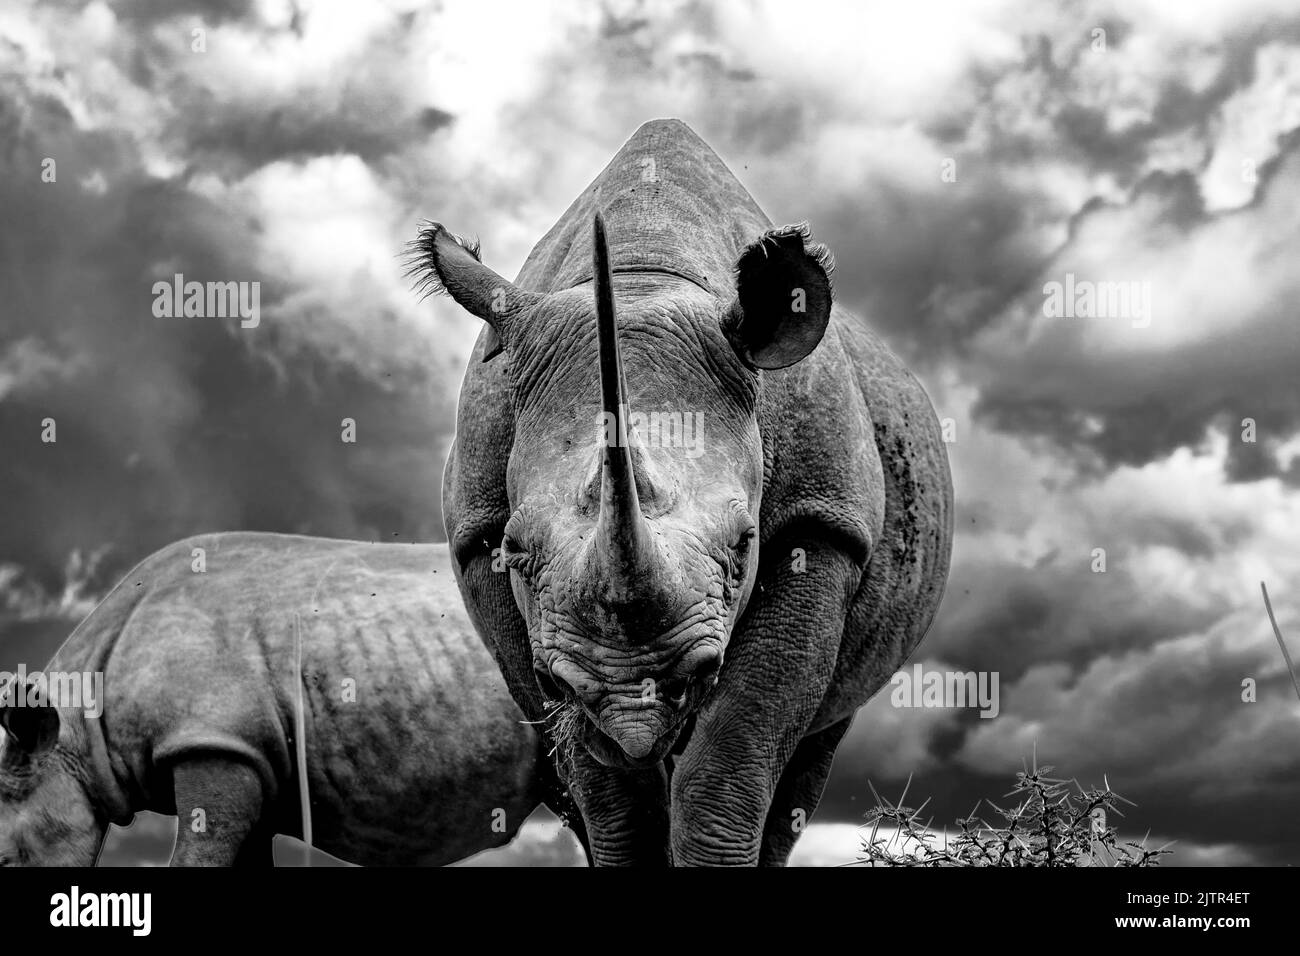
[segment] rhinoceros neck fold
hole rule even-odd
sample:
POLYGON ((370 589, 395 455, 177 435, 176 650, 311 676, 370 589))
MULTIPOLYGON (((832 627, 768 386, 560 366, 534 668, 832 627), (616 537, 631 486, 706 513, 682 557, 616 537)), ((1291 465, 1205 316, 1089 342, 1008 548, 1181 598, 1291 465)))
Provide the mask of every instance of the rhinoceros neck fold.
POLYGON ((772 224, 719 156, 686 125, 676 120, 658 120, 643 124, 535 247, 518 276, 517 285, 534 291, 555 292, 592 280, 591 218, 601 211, 610 236, 610 258, 613 272, 661 272, 686 278, 718 295, 729 297, 734 284, 733 269, 741 250, 772 224))
MULTIPOLYGON (((105 732, 103 710, 106 702, 102 698, 97 701, 101 714, 92 718, 73 708, 61 708, 60 719, 76 721, 79 729, 73 737, 81 743, 76 753, 88 792, 113 823, 127 826, 137 810, 146 808, 143 793, 127 769, 127 762, 113 759, 113 752, 105 732)), ((134 579, 129 574, 72 633, 47 664, 47 672, 79 673, 83 675, 105 675, 122 627, 145 596, 143 589, 125 588, 126 582, 134 579)))

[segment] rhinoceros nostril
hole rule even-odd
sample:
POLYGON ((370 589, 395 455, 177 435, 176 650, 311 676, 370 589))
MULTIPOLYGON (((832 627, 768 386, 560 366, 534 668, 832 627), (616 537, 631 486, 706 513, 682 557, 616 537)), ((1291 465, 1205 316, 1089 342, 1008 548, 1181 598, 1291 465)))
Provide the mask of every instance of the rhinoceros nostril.
POLYGON ((575 687, 563 678, 552 673, 552 679, 558 690, 561 695, 577 700, 580 699, 579 695, 575 687))
POLYGON ((691 675, 692 679, 707 687, 716 683, 722 662, 722 652, 716 649, 699 658, 691 675))
POLYGON ((660 681, 658 687, 659 695, 675 709, 680 710, 685 704, 688 686, 688 679, 683 677, 670 677, 660 681))
POLYGON ((564 700, 564 691, 568 685, 556 679, 549 666, 541 662, 535 662, 534 667, 535 678, 546 699, 557 701, 564 700))
POLYGON ((569 698, 589 707, 594 706, 600 695, 600 686, 590 679, 589 675, 579 666, 561 656, 550 662, 549 678, 556 689, 558 699, 569 698))

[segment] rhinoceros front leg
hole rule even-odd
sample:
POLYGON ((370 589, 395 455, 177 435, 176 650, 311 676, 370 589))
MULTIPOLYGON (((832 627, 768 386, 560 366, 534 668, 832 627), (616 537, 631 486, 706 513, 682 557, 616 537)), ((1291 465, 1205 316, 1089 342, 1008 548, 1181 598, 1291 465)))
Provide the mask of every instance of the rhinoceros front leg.
POLYGON ((643 770, 625 770, 605 767, 584 751, 574 753, 570 777, 570 790, 581 813, 586 832, 590 862, 596 866, 666 867, 670 865, 669 846, 668 778, 663 764, 643 770))
POLYGON ((847 608, 861 578, 861 567, 835 548, 808 539, 783 546, 805 549, 806 562, 772 561, 764 570, 750 610, 734 636, 717 687, 700 709, 696 729, 673 771, 670 832, 675 865, 757 865, 766 821, 777 785, 818 710, 834 672, 847 608))
POLYGON ((178 818, 177 839, 171 862, 171 866, 200 866, 269 865, 271 861, 270 835, 262 820, 264 805, 262 782, 257 773, 243 760, 218 754, 196 754, 179 759, 172 767, 175 807, 178 818))
POLYGON ((805 823, 810 820, 818 805, 832 766, 835 751, 852 722, 851 716, 802 738, 782 776, 770 805, 765 826, 759 861, 760 866, 785 866, 805 823))

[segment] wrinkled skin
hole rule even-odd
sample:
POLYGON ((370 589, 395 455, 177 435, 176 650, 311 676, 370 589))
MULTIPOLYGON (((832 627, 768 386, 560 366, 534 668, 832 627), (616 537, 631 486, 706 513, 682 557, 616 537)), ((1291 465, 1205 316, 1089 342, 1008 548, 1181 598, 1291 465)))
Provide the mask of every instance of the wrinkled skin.
POLYGON ((830 302, 829 255, 800 228, 776 229, 712 151, 680 122, 658 120, 642 127, 534 250, 515 284, 481 264, 476 251, 434 223, 420 235, 417 267, 430 287, 446 292, 486 323, 466 373, 442 502, 459 583, 473 621, 493 651, 517 702, 532 719, 545 718, 556 700, 580 709, 579 741, 566 770, 598 864, 785 864, 801 820, 815 810, 834 752, 856 710, 904 663, 932 621, 946 581, 951 541, 951 480, 935 414, 920 384, 861 322, 830 302), (672 411, 704 415, 702 455, 631 433, 610 447, 608 417, 623 406, 632 412, 672 411), (603 281, 611 288, 616 323, 598 306, 603 281))
POLYGON ((125 826, 143 809, 180 817, 172 866, 269 866, 274 833, 302 834, 293 702, 299 680, 294 661, 295 630, 302 634, 308 778, 315 846, 347 861, 368 865, 442 865, 509 841, 536 804, 558 792, 538 734, 525 724, 463 610, 445 545, 388 545, 281 535, 233 533, 190 538, 162 550, 136 567, 72 634, 47 669, 104 673, 103 718, 72 708, 0 706, 0 865, 93 865, 110 821, 125 826), (195 547, 206 552, 206 572, 193 572, 195 547), (194 828, 195 810, 202 810, 205 827, 194 828), (343 693, 345 680, 354 681, 355 696, 343 693))
MULTIPOLYGON (((584 742, 596 759, 615 767, 645 767, 661 762, 718 671, 728 638, 752 588, 757 565, 751 558, 762 477, 761 443, 754 417, 754 390, 739 364, 717 321, 715 302, 686 282, 669 298, 660 284, 635 279, 618 286, 624 361, 650 386, 634 395, 638 407, 704 409, 705 454, 692 460, 683 448, 641 447, 633 456, 642 506, 664 562, 625 594, 593 554, 600 546, 594 525, 600 502, 601 450, 592 444, 592 422, 574 415, 566 388, 519 389, 520 417, 506 481, 517 504, 502 536, 502 554, 529 631, 534 664, 544 690, 577 698, 587 713, 584 742), (685 381, 702 383, 698 392, 659 390, 674 368, 697 373, 685 381), (719 390, 709 368, 721 366, 730 390, 719 390), (710 425, 734 420, 745 423, 737 435, 710 425), (688 340, 673 335, 673 328, 700 329, 699 337, 688 340)), ((520 379, 544 382, 547 366, 576 367, 593 343, 590 298, 580 290, 559 294, 530 316, 511 357, 520 379)), ((599 390, 593 380, 576 385, 580 394, 599 390)))
POLYGON ((109 823, 104 811, 91 796, 86 778, 72 742, 39 752, 25 752, 16 737, 7 732, 0 734, 0 866, 91 866, 96 862, 109 823))

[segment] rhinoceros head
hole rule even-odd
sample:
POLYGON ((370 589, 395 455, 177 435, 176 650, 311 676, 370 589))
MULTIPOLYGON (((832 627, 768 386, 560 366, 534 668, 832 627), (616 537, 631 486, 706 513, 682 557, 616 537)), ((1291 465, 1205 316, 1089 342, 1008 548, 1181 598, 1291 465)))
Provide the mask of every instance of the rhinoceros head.
POLYGON ((511 512, 500 547, 516 601, 528 625, 535 672, 545 698, 580 707, 582 738, 593 757, 612 766, 639 766, 658 761, 669 751, 689 714, 717 682, 732 629, 746 605, 757 572, 758 519, 765 464, 758 419, 761 369, 786 368, 807 356, 821 340, 831 314, 830 255, 798 225, 756 235, 735 261, 732 287, 720 292, 666 270, 612 270, 604 224, 598 212, 592 225, 592 280, 545 293, 520 289, 481 264, 476 249, 432 223, 417 243, 426 278, 489 324, 485 357, 504 351, 515 427, 505 477, 511 512))
POLYGON ((20 706, 12 684, 0 685, 0 866, 87 866, 95 864, 108 824, 106 818, 96 810, 76 769, 76 762, 60 745, 60 713, 54 706, 20 706))

